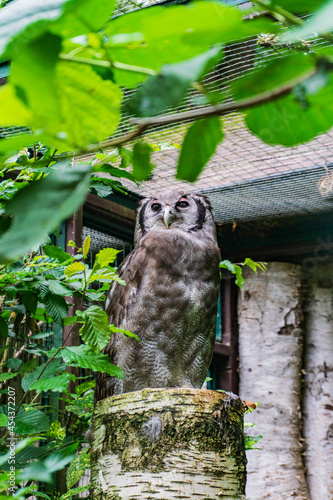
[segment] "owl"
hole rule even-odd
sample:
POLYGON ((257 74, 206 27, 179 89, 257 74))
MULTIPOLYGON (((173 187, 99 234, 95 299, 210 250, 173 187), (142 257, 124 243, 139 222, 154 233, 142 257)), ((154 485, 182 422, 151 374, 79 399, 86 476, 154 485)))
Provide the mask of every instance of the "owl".
POLYGON ((180 190, 166 192, 144 199, 138 208, 135 232, 135 247, 118 268, 118 275, 126 282, 126 286, 116 283, 111 286, 105 305, 110 324, 129 330, 139 337, 139 342, 120 333, 113 334, 104 352, 109 355, 111 361, 124 371, 126 377, 122 380, 99 373, 96 384, 96 401, 112 395, 149 388, 168 388, 177 387, 200 388, 204 382, 212 357, 215 338, 215 330, 220 282, 219 266, 220 252, 217 243, 215 226, 209 202, 205 196, 180 190))

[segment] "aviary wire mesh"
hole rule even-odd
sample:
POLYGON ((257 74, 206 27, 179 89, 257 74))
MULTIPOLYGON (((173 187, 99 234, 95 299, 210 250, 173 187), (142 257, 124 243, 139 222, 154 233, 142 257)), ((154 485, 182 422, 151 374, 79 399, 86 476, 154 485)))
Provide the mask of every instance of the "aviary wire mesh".
MULTIPOLYGON (((212 203, 217 224, 248 221, 265 218, 276 218, 288 216, 330 212, 333 206, 333 129, 309 142, 295 147, 269 146, 253 135, 247 130, 241 113, 233 113, 221 118, 225 138, 195 184, 175 180, 175 169, 180 149, 172 147, 172 143, 181 144, 190 122, 186 122, 170 127, 156 127, 145 134, 144 139, 150 142, 163 144, 162 150, 153 154, 153 162, 157 165, 151 177, 139 187, 127 180, 123 180, 124 186, 142 196, 166 189, 184 187, 190 191, 201 191, 208 195, 212 203)), ((268 43, 259 43, 251 38, 240 42, 229 44, 225 49, 224 59, 207 77, 205 83, 207 87, 223 90, 226 94, 226 103, 232 100, 228 92, 233 81, 248 70, 265 62, 269 59, 285 57, 290 51, 287 47, 278 49, 268 43)), ((157 4, 183 3, 184 0, 165 0, 159 3, 152 0, 119 0, 115 16, 157 4)), ((196 90, 191 89, 182 103, 177 109, 167 110, 165 115, 205 107, 199 100, 203 98, 196 90)), ((133 128, 132 116, 124 115, 118 128, 113 137, 117 137, 133 128)), ((0 136, 8 136, 24 132, 28 129, 13 127, 0 130, 0 136)), ((224 0, 226 4, 237 5, 242 9, 250 4, 241 0, 224 0)), ((328 43, 319 38, 315 45, 328 43)), ((126 96, 129 97, 133 91, 126 90, 126 96)))
MULTIPOLYGON (((333 130, 318 136, 310 142, 291 148, 280 146, 269 146, 253 135, 247 130, 241 113, 233 113, 221 118, 225 136, 223 141, 197 181, 193 184, 175 180, 175 171, 179 150, 170 148, 170 143, 181 143, 190 122, 185 122, 172 127, 157 127, 144 135, 149 142, 163 143, 163 150, 153 154, 153 161, 156 165, 153 175, 138 188, 127 180, 123 183, 132 191, 144 195, 170 188, 183 187, 190 191, 201 191, 208 195, 212 203, 215 217, 217 223, 237 222, 262 218, 274 218, 282 216, 302 215, 331 211, 333 204, 333 172, 330 178, 330 166, 333 162, 333 130)), ((261 65, 269 59, 283 58, 291 52, 288 47, 278 49, 268 43, 259 43, 252 38, 226 46, 224 59, 207 77, 205 83, 208 88, 223 89, 227 96, 230 85, 235 79, 255 65, 261 65)), ((181 105, 175 110, 167 110, 167 114, 203 107, 200 103, 200 94, 192 88, 188 93, 181 105)), ((155 2, 134 2, 130 0, 123 0, 118 3, 119 14, 150 5, 155 2)), ((113 137, 116 137, 131 129, 131 116, 125 116, 113 137)), ((316 45, 327 43, 321 39, 317 39, 316 45)), ((240 4, 240 1, 230 1, 224 3, 240 4)), ((227 97, 225 102, 230 102, 232 97, 227 97)))

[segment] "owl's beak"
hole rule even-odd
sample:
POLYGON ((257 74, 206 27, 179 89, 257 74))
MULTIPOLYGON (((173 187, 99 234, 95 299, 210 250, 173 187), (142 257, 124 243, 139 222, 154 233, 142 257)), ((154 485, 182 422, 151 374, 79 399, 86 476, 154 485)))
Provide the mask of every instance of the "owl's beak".
POLYGON ((166 206, 163 217, 164 223, 167 229, 169 227, 172 217, 171 208, 170 206, 166 206))

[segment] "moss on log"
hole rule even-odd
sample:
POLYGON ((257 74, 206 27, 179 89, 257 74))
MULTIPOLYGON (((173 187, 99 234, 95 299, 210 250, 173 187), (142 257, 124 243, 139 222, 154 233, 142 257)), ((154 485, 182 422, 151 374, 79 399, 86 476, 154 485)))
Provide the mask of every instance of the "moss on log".
POLYGON ((95 410, 93 430, 91 499, 95 500, 174 499, 245 499, 246 463, 243 433, 243 406, 241 400, 232 394, 196 389, 145 389, 145 390, 113 396, 98 403, 95 410))

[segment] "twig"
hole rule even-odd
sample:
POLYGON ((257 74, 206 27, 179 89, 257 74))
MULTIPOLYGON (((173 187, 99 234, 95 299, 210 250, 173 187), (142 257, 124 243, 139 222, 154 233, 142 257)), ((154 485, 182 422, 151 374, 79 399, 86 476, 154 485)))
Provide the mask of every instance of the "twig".
POLYGON ((60 59, 72 62, 89 65, 101 67, 112 68, 120 70, 130 71, 136 73, 152 75, 154 76, 159 73, 155 70, 148 68, 131 65, 124 63, 118 62, 114 62, 103 60, 92 59, 73 56, 66 54, 60 54, 59 57, 60 59))
MULTIPOLYGON (((318 69, 313 69, 302 75, 292 80, 283 85, 268 91, 263 92, 252 97, 229 103, 212 106, 202 109, 202 108, 184 112, 176 113, 169 115, 164 115, 140 119, 132 119, 131 122, 137 125, 136 129, 132 131, 115 138, 90 146, 85 150, 80 151, 78 155, 93 153, 108 147, 115 147, 131 141, 136 138, 141 136, 149 128, 174 124, 186 121, 191 121, 198 119, 214 116, 223 116, 233 112, 251 108, 261 104, 273 101, 290 93, 294 87, 314 75, 318 69)), ((59 155, 59 159, 63 159, 65 155, 59 155)), ((71 157, 72 153, 65 156, 66 157, 71 157)))

